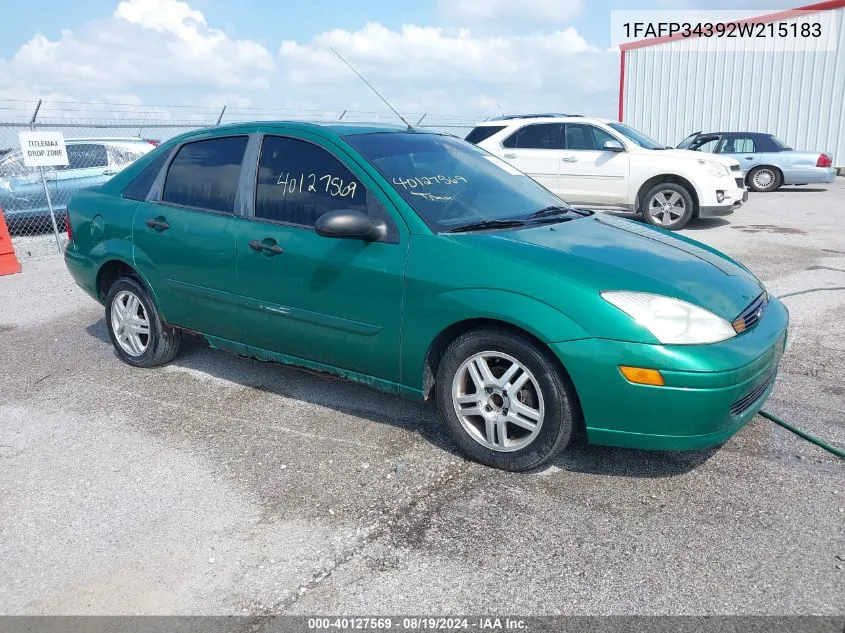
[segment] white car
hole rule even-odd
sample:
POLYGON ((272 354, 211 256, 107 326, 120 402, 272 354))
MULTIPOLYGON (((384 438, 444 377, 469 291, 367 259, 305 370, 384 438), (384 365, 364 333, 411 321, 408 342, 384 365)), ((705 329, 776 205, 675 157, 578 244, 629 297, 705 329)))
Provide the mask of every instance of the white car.
POLYGON ((703 155, 699 152, 671 149, 652 140, 621 122, 572 115, 540 114, 535 115, 505 116, 479 123, 465 139, 513 165, 574 206, 611 209, 642 214, 646 222, 671 230, 682 229, 692 218, 730 214, 747 199, 744 174, 737 160, 721 156, 703 155))

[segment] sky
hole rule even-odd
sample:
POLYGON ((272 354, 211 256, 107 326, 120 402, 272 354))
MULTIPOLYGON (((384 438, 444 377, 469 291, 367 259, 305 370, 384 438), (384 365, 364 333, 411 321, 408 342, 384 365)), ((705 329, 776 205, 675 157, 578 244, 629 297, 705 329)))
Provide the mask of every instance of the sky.
POLYGON ((634 5, 624 0, 294 0, 40 0, 29 3, 14 2, 14 11, 5 10, 0 25, 0 103, 42 99, 55 101, 244 108, 269 108, 340 112, 344 110, 385 111, 380 101, 328 51, 331 45, 353 64, 402 112, 477 117, 506 112, 551 111, 613 117, 618 104, 619 54, 610 44, 610 11, 614 9, 695 9, 746 8, 753 14, 796 6, 789 2, 765 0, 645 0, 634 5))

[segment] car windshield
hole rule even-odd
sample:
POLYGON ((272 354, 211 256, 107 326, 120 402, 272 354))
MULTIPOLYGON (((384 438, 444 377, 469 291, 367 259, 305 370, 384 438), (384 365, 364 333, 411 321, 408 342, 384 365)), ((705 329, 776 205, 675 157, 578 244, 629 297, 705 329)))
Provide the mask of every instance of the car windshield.
POLYGON ((638 131, 622 123, 616 122, 609 122, 607 125, 623 135, 638 145, 646 149, 653 149, 657 150, 668 149, 665 145, 657 142, 638 131))
POLYGON ((388 132, 346 136, 345 140, 370 162, 433 230, 440 232, 459 230, 463 227, 495 228, 497 222, 504 228, 503 221, 531 221, 542 217, 545 221, 554 214, 571 214, 571 220, 586 214, 575 210, 530 178, 504 161, 465 141, 445 135, 409 132, 405 133, 388 132))
POLYGON ((28 170, 24 165, 22 155, 18 152, 16 153, 11 153, 4 156, 0 157, 0 177, 13 178, 27 176, 28 174, 28 170))

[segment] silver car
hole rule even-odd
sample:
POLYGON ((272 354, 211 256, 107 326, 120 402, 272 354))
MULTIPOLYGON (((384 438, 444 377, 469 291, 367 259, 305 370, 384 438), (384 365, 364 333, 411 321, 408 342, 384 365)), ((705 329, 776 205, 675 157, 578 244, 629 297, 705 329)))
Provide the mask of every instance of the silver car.
POLYGON ((761 192, 773 191, 784 185, 826 184, 832 182, 836 176, 832 155, 823 152, 795 151, 771 134, 754 132, 714 132, 710 133, 696 132, 682 141, 677 148, 726 155, 738 160, 746 174, 746 183, 751 190, 761 192))
MULTIPOLYGON (((128 138, 100 138, 66 139, 68 166, 45 168, 45 178, 59 228, 64 226, 67 203, 72 193, 81 188, 101 184, 133 161, 155 148, 157 141, 132 137, 128 138)), ((26 167, 20 150, 12 149, 0 153, 0 207, 3 211, 9 229, 17 233, 38 233, 50 228, 49 208, 40 175, 37 170, 26 167)))

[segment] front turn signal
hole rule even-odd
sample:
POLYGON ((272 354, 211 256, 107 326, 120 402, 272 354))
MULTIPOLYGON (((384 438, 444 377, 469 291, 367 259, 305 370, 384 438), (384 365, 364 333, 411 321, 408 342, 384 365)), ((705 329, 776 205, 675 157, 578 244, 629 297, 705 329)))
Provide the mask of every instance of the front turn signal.
POLYGON ((665 381, 662 375, 658 370, 654 369, 626 366, 619 366, 619 369, 623 376, 631 383, 658 386, 665 386, 665 381))

